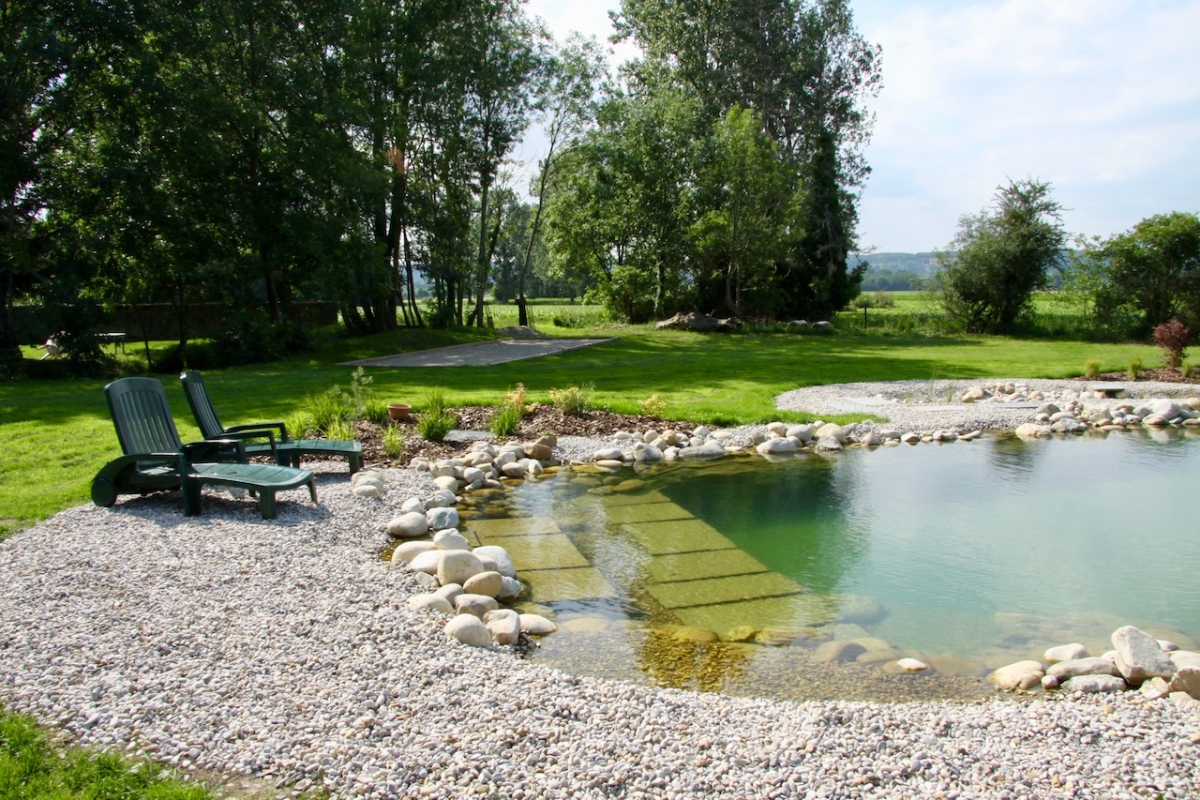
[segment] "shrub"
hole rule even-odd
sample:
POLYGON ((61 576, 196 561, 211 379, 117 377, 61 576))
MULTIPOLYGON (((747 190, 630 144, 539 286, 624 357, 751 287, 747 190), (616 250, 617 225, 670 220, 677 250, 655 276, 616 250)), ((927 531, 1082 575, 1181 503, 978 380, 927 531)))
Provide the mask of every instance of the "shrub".
POLYGON ((454 429, 457 422, 457 416, 445 408, 435 411, 426 411, 417 415, 417 431, 424 438, 431 441, 442 441, 449 432, 454 429))
POLYGON ((383 425, 389 421, 388 403, 375 397, 372 397, 366 400, 364 418, 369 421, 377 425, 383 425))
POLYGON ((1085 362, 1085 376, 1090 379, 1098 377, 1101 371, 1102 363, 1100 359, 1090 359, 1085 362))
POLYGON ((403 455, 404 447, 404 437, 402 431, 398 426, 389 424, 385 426, 383 437, 383 444, 384 450, 387 456, 392 459, 399 459, 403 455))
POLYGON ((324 433, 331 438, 337 438, 329 434, 331 427, 338 423, 344 423, 351 413, 351 398, 339 388, 335 386, 321 393, 307 396, 305 402, 303 410, 310 420, 311 428, 324 433))
POLYGON ((1181 362, 1179 369, 1182 377, 1186 379, 1190 378, 1192 374, 1193 366, 1190 360, 1184 359, 1181 362))
POLYGON ((524 415, 522 407, 505 404, 497 407, 490 420, 489 427, 492 433, 499 437, 506 437, 516 435, 524 415))
POLYGON ((1143 366, 1142 358, 1134 358, 1130 360, 1127 371, 1127 374, 1130 380, 1136 381, 1141 373, 1143 366))
POLYGON ((661 419, 665 413, 667 404, 656 395, 658 394, 652 394, 651 396, 638 402, 642 413, 645 416, 653 417, 661 419))
POLYGON ((591 407, 591 395, 595 388, 591 384, 582 387, 574 386, 560 390, 550 389, 550 395, 553 405, 561 410, 567 416, 583 416, 591 407))
POLYGON ((327 438, 334 440, 352 440, 356 439, 356 431, 353 425, 348 421, 344 419, 338 419, 329 423, 323 431, 327 438))
POLYGON ((306 438, 318 431, 312 416, 307 411, 298 411, 286 417, 284 420, 286 428, 290 437, 295 439, 306 438))
POLYGON ((1190 328, 1176 317, 1169 321, 1161 324, 1154 329, 1154 341, 1164 351, 1167 367, 1178 368, 1186 355, 1186 351, 1190 338, 1190 328))

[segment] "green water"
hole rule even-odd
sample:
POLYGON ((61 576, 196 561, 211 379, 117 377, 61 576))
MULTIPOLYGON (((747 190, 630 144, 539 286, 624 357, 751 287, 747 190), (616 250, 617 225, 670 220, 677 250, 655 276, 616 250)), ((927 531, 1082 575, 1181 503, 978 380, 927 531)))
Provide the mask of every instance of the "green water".
POLYGON ((563 628, 530 657, 571 671, 680 687, 769 696, 914 699, 976 696, 983 691, 979 676, 1000 665, 1039 655, 1048 646, 1079 640, 1097 655, 1107 649, 1111 630, 1131 623, 1195 649, 1200 634, 1200 523, 1197 518, 1200 437, 1175 430, 1024 442, 1014 438, 801 455, 771 463, 752 455, 703 464, 676 464, 610 474, 568 470, 465 509, 464 529, 482 543, 507 545, 533 592, 528 608, 554 617, 563 628), (862 663, 827 665, 814 657, 819 644, 836 639, 868 642, 862 663), (934 666, 918 679, 886 673, 883 664, 907 654, 934 666), (713 633, 720 641, 701 645, 689 638, 696 631, 713 633))

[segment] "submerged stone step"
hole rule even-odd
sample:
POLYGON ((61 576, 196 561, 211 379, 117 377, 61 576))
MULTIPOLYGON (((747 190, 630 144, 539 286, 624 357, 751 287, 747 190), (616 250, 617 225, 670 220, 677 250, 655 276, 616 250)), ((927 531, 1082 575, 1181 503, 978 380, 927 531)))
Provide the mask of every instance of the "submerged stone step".
POLYGON ((791 595, 803 592, 802 587, 779 573, 766 572, 752 575, 744 575, 649 585, 646 590, 665 607, 673 610, 682 608, 791 595))
POLYGON ((697 518, 641 522, 622 525, 621 530, 633 538, 651 555, 659 555, 710 550, 733 550, 737 549, 735 544, 710 525, 697 518))
POLYGON ((647 563, 647 569, 656 583, 665 583, 675 581, 691 580, 768 572, 767 568, 759 561, 742 550, 715 550, 653 556, 647 563))
POLYGON ((837 610, 828 599, 818 595, 801 594, 782 597, 766 598, 714 605, 696 606, 676 609, 672 612, 686 625, 711 630, 723 636, 734 629, 748 624, 750 620, 760 629, 801 629, 828 623, 838 618, 837 610))
POLYGON ((676 520, 693 518, 691 514, 677 504, 670 502, 659 502, 655 503, 647 503, 620 505, 605 508, 605 515, 608 521, 614 523, 630 523, 669 520, 676 520))
POLYGON ((521 577, 530 584, 532 601, 541 604, 563 601, 612 598, 618 596, 616 591, 597 569, 589 566, 559 569, 535 569, 522 572, 521 577))
POLYGON ((617 493, 605 496, 604 505, 609 507, 663 503, 670 503, 670 499, 658 491, 651 491, 647 492, 623 494, 617 493))
POLYGON ((463 527, 485 544, 493 543, 488 540, 504 537, 555 534, 561 532, 556 522, 549 517, 527 517, 523 518, 472 519, 463 527))
POLYGON ((511 557, 519 576, 524 577, 524 570, 533 570, 578 567, 589 567, 590 563, 565 534, 549 534, 530 536, 514 536, 502 537, 497 543, 504 547, 511 557))

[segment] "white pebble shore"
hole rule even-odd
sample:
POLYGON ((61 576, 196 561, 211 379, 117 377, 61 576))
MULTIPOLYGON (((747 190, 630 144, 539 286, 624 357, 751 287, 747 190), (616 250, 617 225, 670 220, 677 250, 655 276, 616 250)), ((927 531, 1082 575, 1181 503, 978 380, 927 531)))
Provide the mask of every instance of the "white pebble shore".
POLYGON ((1137 693, 960 703, 787 702, 665 690, 568 675, 518 659, 508 648, 475 649, 446 640, 443 616, 407 607, 407 597, 420 591, 410 575, 380 560, 385 525, 408 496, 433 493, 428 473, 389 469, 382 500, 354 497, 343 464, 318 465, 320 506, 313 508, 304 492, 280 493, 278 520, 261 521, 253 501, 205 492, 203 517, 184 518, 177 495, 124 499, 110 510, 81 505, 0 543, 0 703, 66 729, 80 742, 142 755, 207 774, 247 775, 289 794, 324 787, 332 797, 691 797, 1088 798, 1200 796, 1200 712, 1166 699, 1150 702, 1137 693))

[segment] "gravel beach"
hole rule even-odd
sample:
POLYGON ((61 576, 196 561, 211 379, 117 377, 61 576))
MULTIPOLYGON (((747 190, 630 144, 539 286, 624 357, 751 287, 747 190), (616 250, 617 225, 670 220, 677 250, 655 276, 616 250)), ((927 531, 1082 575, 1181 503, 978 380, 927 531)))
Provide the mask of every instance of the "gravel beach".
MULTIPOLYGON (((565 674, 521 660, 507 648, 475 649, 446 640, 442 617, 406 606, 417 582, 378 558, 388 539, 383 527, 408 496, 429 496, 435 487, 426 473, 389 469, 382 500, 353 497, 343 465, 317 464, 320 506, 311 506, 304 491, 281 493, 278 519, 262 522, 252 501, 205 491, 203 517, 183 518, 178 495, 121 500, 113 509, 77 506, 0 544, 0 702, 66 730, 81 742, 158 759, 208 777, 225 776, 228 794, 290 795, 324 787, 334 797, 758 797, 1021 798, 1197 797, 1200 793, 1200 711, 1168 699, 1148 701, 1137 692, 1069 697, 1051 695, 983 703, 795 703, 663 690, 565 674)), ((818 402, 815 389, 781 397, 781 408, 818 402)), ((562 448, 581 456, 597 442, 571 439, 562 448)), ((834 406, 809 405, 807 410, 832 414, 834 406)))

